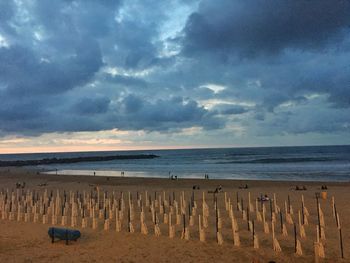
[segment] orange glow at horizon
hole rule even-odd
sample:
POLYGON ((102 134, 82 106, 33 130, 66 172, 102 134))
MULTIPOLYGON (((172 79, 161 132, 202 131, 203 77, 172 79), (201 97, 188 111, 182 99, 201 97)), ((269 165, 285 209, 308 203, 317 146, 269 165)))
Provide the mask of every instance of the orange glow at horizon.
MULTIPOLYGON (((204 145, 198 146, 199 145, 193 146, 186 146, 182 145, 178 146, 107 146, 99 147, 83 146, 66 146, 44 147, 34 147, 16 148, 12 147, 8 148, 0 148, 0 154, 15 154, 38 153, 49 153, 72 152, 87 152, 110 151, 127 151, 148 150, 161 150, 182 149, 205 148, 209 148, 208 146, 202 146, 204 145)), ((216 147, 209 147, 214 148, 216 147)))

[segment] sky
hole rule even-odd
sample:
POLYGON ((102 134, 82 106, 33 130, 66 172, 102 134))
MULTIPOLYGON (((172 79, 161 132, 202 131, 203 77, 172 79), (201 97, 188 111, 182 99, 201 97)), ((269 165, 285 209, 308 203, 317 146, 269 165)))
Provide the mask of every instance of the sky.
POLYGON ((350 144, 350 2, 337 0, 268 0, 77 0, 0 0, 0 153, 183 148, 350 144))

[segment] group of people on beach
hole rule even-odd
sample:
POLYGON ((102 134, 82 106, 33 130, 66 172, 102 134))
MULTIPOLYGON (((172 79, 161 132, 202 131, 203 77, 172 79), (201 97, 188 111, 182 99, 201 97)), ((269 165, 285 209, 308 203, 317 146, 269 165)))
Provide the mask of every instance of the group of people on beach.
MULTIPOLYGON (((169 178, 172 180, 177 180, 178 179, 177 175, 172 175, 170 171, 169 172, 169 178)), ((204 177, 204 179, 209 179, 209 175, 207 174, 205 174, 204 177)))
POLYGON ((178 179, 177 175, 171 175, 170 178, 172 180, 177 180, 178 179))

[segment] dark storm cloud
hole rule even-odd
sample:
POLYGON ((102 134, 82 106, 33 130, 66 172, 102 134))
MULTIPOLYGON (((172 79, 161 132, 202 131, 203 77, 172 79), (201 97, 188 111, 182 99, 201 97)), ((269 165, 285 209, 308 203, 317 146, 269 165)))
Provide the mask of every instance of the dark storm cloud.
POLYGON ((201 126, 207 129, 214 129, 219 127, 223 127, 224 123, 223 121, 218 119, 205 109, 192 100, 186 101, 179 97, 175 97, 171 99, 159 99, 152 103, 143 101, 138 97, 131 95, 123 100, 122 105, 123 115, 126 119, 121 124, 129 126, 124 128, 135 129, 158 130, 167 130, 173 128, 184 128, 190 126, 201 126), (128 118, 134 120, 134 122, 127 122, 128 118))
MULTIPOLYGON (((318 93, 329 95, 329 101, 336 107, 349 107, 349 83, 350 69, 347 62, 350 58, 349 46, 350 32, 350 1, 344 1, 236 1, 218 1, 214 2, 204 0, 200 3, 198 11, 193 13, 188 19, 184 32, 182 53, 186 56, 199 61, 200 66, 206 73, 204 78, 220 79, 225 84, 234 88, 227 89, 222 95, 249 100, 264 107, 267 111, 273 111, 276 106, 288 101, 298 101, 307 94, 318 93), (246 83, 253 79, 260 81, 260 86, 253 89, 246 83)), ((196 76, 191 70, 188 76, 194 76, 193 81, 196 76)))
POLYGON ((157 36, 157 25, 152 21, 143 21, 140 17, 140 20, 127 18, 115 26, 111 41, 115 42, 113 48, 109 50, 109 57, 106 59, 113 65, 121 66, 126 69, 143 69, 151 66, 157 63, 157 46, 152 42, 153 38, 157 36))
POLYGON ((240 106, 233 106, 229 107, 226 107, 226 109, 223 109, 221 113, 227 115, 234 115, 241 114, 245 113, 249 111, 247 108, 240 106))
POLYGON ((148 83, 144 80, 141 78, 127 76, 119 75, 113 76, 107 75, 105 80, 114 84, 123 85, 129 87, 147 88, 148 87, 148 83))
POLYGON ((50 62, 41 61, 30 49, 18 46, 12 46, 9 48, 4 48, 0 49, 0 63, 1 81, 6 88, 4 92, 12 96, 34 96, 37 94, 58 94, 83 84, 90 80, 94 74, 98 71, 102 64, 100 51, 97 44, 93 42, 82 42, 76 46, 76 51, 75 56, 65 58, 50 62))
POLYGON ((28 120, 32 120, 41 116, 45 116, 45 110, 42 106, 41 108, 40 102, 38 105, 38 100, 26 100, 22 101, 2 101, 0 108, 0 111, 1 121, 8 122, 12 122, 14 119, 16 122, 20 122, 28 120))
POLYGON ((8 20, 13 16, 14 12, 14 6, 12 0, 7 0, 9 1, 1 1, 0 4, 0 22, 3 22, 8 20))
POLYGON ((110 102, 111 101, 107 98, 101 97, 103 98, 84 98, 79 101, 73 106, 72 110, 79 114, 84 115, 90 115, 106 113, 108 109, 110 102))
POLYGON ((243 56, 251 56, 262 53, 277 53, 286 48, 309 49, 316 50, 324 47, 328 44, 341 41, 350 25, 350 1, 331 1, 327 0, 313 1, 295 1, 291 0, 283 1, 278 0, 268 1, 261 0, 233 1, 229 0, 209 1, 203 0, 200 5, 198 12, 192 14, 189 18, 185 29, 184 50, 186 54, 191 55, 201 52, 231 52, 238 53, 243 56))
POLYGON ((350 132, 349 117, 349 112, 334 108, 329 110, 321 106, 317 103, 309 105, 310 106, 305 105, 299 109, 293 112, 289 111, 283 111, 278 114, 266 114, 263 119, 261 119, 256 124, 259 129, 256 129, 256 133, 263 136, 280 135, 286 134, 286 130, 290 134, 325 133, 333 134, 339 132, 350 132))
POLYGON ((350 108, 350 63, 350 1, 264 1, 260 0, 234 1, 229 0, 209 1, 199 1, 198 9, 182 17, 182 7, 196 6, 195 1, 173 0, 169 1, 59 0, 43 0, 38 1, 0 1, 0 35, 4 43, 0 42, 0 108, 0 134, 38 134, 50 132, 81 131, 94 131, 110 129, 158 131, 171 133, 180 131, 184 128, 199 127, 204 131, 222 129, 228 134, 232 131, 225 127, 234 126, 267 134, 269 129, 277 134, 319 132, 348 131, 349 124, 347 118, 350 108), (185 25, 178 26, 179 21, 185 21, 185 25), (313 105, 319 96, 324 98, 313 105), (324 118, 331 118, 332 122, 325 122, 324 118), (176 14, 173 8, 180 8, 176 14))

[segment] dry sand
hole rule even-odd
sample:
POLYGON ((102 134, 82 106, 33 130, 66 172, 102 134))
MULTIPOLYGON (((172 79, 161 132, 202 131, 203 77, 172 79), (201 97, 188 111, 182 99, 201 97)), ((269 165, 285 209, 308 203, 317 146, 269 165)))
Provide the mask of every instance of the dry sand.
MULTIPOLYGON (((209 227, 205 230, 207 238, 205 244, 199 241, 197 216, 194 226, 190 227, 190 241, 180 239, 182 225, 176 226, 176 237, 172 239, 168 238, 168 227, 160 221, 161 237, 155 237, 150 214, 146 208, 146 218, 149 234, 143 236, 140 232, 138 209, 135 209, 135 219, 133 223, 135 228, 135 233, 128 233, 125 222, 121 232, 116 232, 113 223, 110 230, 104 231, 101 223, 98 230, 93 230, 90 226, 84 229, 77 227, 82 233, 82 237, 76 242, 72 242, 67 247, 63 241, 51 243, 47 233, 48 228, 51 224, 12 221, 0 219, 0 262, 268 262, 272 259, 276 262, 314 262, 314 253, 313 246, 316 236, 317 215, 315 193, 321 191, 320 186, 325 183, 328 187, 328 198, 320 201, 325 218, 325 229, 326 239, 324 243, 326 257, 322 262, 350 262, 350 183, 290 182, 255 181, 211 180, 187 180, 183 179, 175 181, 167 179, 121 178, 107 178, 103 177, 40 175, 33 170, 15 169, 0 169, 0 189, 15 189, 16 182, 26 181, 26 189, 35 190, 41 193, 45 190, 85 191, 90 192, 93 187, 98 185, 102 191, 119 193, 123 191, 126 199, 129 191, 133 194, 135 206, 136 192, 144 194, 145 189, 154 199, 154 192, 161 194, 166 190, 166 197, 174 192, 178 200, 181 192, 185 190, 186 200, 190 200, 193 185, 199 185, 201 190, 195 190, 195 199, 198 205, 197 214, 201 214, 201 203, 202 191, 206 193, 207 202, 210 208, 209 227), (247 222, 242 220, 242 213, 236 210, 236 191, 244 200, 245 207, 248 200, 248 190, 251 194, 252 202, 255 208, 255 199, 262 194, 267 194, 270 198, 276 192, 278 205, 284 210, 284 203, 289 194, 294 213, 293 218, 297 223, 297 211, 301 206, 301 193, 305 198, 305 204, 310 213, 309 226, 305 226, 307 237, 301 241, 304 256, 295 256, 294 251, 294 244, 293 225, 287 225, 289 236, 284 238, 280 233, 279 222, 277 219, 276 236, 280 243, 283 252, 277 253, 272 250, 271 234, 264 234, 262 224, 255 220, 256 230, 259 237, 260 249, 254 249, 252 243, 252 234, 247 229, 247 222), (223 223, 222 232, 224 243, 221 247, 216 243, 215 230, 215 214, 213 208, 213 195, 207 192, 215 189, 220 184, 234 206, 234 214, 238 221, 241 247, 234 247, 230 220, 224 204, 224 193, 218 194, 218 201, 223 223), (345 260, 340 258, 338 231, 332 213, 331 196, 334 196, 340 217, 343 234, 345 260), (295 185, 306 185, 307 191, 294 191, 295 185), (238 189, 239 185, 248 183, 249 189, 238 189), (41 184, 46 184, 46 186, 37 186, 41 184)), ((251 217, 255 219, 255 213, 251 213, 251 217)), ((269 212, 269 203, 267 207, 269 212)))

